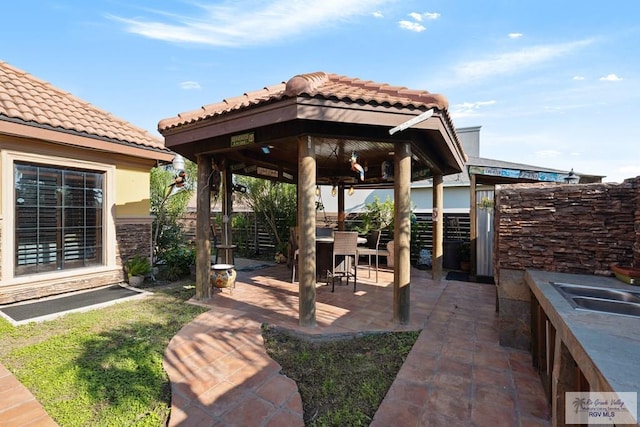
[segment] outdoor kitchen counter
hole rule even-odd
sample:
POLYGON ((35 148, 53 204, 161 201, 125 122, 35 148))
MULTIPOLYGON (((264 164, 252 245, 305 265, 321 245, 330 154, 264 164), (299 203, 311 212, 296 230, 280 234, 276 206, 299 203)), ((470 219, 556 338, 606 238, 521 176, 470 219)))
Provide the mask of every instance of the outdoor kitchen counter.
POLYGON ((640 287, 628 285, 614 278, 590 275, 569 274, 530 270, 525 273, 525 279, 532 292, 532 336, 534 364, 538 353, 538 368, 545 384, 545 373, 547 377, 554 421, 564 420, 564 392, 570 391, 627 392, 640 392, 640 318, 585 310, 575 309, 550 282, 565 283, 640 292, 640 287), (578 373, 568 372, 574 359, 579 369, 578 373), (589 384, 588 388, 579 385, 582 374, 589 384), (536 312, 542 321, 536 328, 536 312), (555 333, 547 334, 552 324, 555 333), (551 324, 544 327, 546 320, 551 324), (544 339, 539 338, 542 333, 544 339), (540 311, 544 312, 540 317, 540 311))

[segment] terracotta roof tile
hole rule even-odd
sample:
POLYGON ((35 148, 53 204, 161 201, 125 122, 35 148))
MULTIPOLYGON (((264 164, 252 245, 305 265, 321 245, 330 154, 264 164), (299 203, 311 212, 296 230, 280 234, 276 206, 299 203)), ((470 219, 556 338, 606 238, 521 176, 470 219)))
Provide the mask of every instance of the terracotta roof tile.
POLYGON ((50 84, 10 65, 0 60, 0 119, 5 118, 21 120, 27 124, 37 124, 88 135, 111 139, 115 142, 131 144, 143 148, 161 149, 168 152, 161 139, 78 98, 69 93, 64 92, 50 84))
POLYGON ((226 99, 221 102, 207 105, 192 111, 181 113, 174 117, 161 120, 158 124, 159 131, 167 130, 198 122, 216 116, 289 97, 306 97, 326 99, 348 102, 362 102, 373 105, 388 105, 403 108, 435 108, 444 112, 449 120, 446 110, 448 106, 448 100, 442 95, 432 94, 424 90, 412 90, 405 87, 397 86, 322 72, 315 72, 306 74, 297 75, 285 82, 235 97, 226 99))

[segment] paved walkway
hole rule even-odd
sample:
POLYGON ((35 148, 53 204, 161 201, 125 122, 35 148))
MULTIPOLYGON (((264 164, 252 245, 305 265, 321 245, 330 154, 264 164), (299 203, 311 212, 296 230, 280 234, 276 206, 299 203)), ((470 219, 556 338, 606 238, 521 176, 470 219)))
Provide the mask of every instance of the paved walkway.
POLYGON ((401 327, 393 322, 391 272, 381 272, 379 285, 367 279, 366 269, 361 269, 357 292, 353 294, 350 287, 337 287, 334 294, 326 285, 317 288, 317 328, 298 327, 298 287, 290 282, 290 271, 282 265, 249 272, 239 272, 236 290, 217 292, 210 302, 211 311, 201 315, 179 332, 168 345, 164 364, 172 383, 172 399, 171 426, 303 426, 302 402, 294 382, 280 374, 280 366, 266 355, 260 329, 263 322, 315 336, 326 336, 365 331, 423 330, 372 421, 371 426, 505 425, 514 426, 548 426, 550 413, 539 378, 531 366, 529 353, 503 348, 498 343, 495 286, 449 281, 435 282, 429 279, 430 272, 412 270, 411 301, 411 322, 401 327))
POLYGON ((25 387, 0 363, 0 427, 41 427, 58 426, 46 412, 40 403, 36 400, 29 390, 25 387))

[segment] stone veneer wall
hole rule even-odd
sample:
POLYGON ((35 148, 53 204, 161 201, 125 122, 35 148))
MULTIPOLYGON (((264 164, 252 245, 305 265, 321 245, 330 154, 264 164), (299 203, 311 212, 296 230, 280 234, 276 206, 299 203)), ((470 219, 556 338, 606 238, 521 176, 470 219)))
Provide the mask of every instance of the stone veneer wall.
POLYGON ((500 332, 500 344, 528 350, 530 346, 530 292, 524 280, 525 269, 532 269, 581 274, 612 275, 608 266, 615 262, 627 265, 635 264, 640 267, 640 215, 639 178, 625 180, 622 184, 521 184, 497 186, 495 196, 495 212, 494 277, 497 285, 500 332))
POLYGON ((123 265, 124 261, 137 254, 145 256, 151 257, 152 233, 152 223, 117 223, 116 228, 117 249, 116 254, 117 262, 123 265))

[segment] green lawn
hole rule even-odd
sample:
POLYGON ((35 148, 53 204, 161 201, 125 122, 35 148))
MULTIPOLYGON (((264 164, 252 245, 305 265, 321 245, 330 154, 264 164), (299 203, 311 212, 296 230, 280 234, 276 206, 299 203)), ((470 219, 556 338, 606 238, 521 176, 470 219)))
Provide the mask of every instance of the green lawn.
POLYGON ((163 291, 156 290, 156 295, 144 299, 120 303, 113 306, 85 313, 70 314, 54 321, 14 327, 0 318, 0 360, 37 398, 56 422, 62 426, 161 426, 166 424, 170 408, 170 391, 168 378, 162 367, 163 353, 169 341, 181 327, 206 309, 182 303, 193 294, 193 290, 179 286, 163 291))

